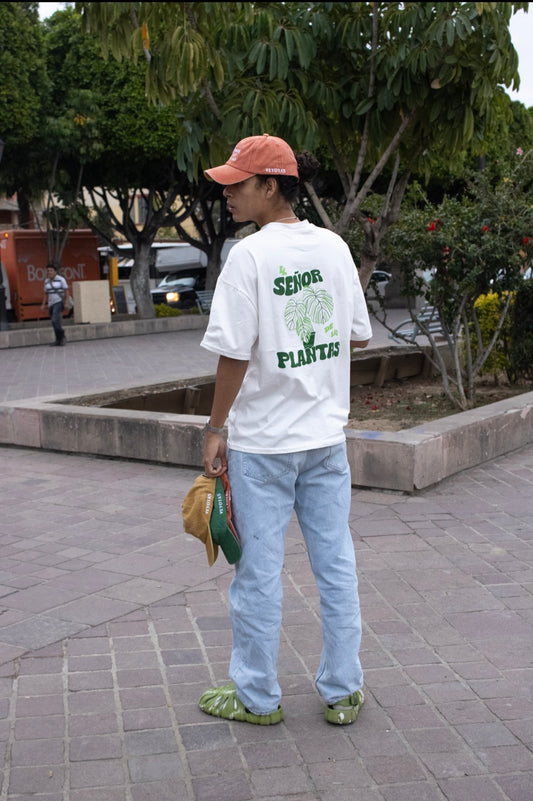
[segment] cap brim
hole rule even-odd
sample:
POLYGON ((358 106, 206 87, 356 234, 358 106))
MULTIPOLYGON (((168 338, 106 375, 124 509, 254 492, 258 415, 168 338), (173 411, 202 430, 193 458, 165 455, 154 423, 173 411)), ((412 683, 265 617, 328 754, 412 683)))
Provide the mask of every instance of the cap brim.
POLYGON ((228 185, 234 184, 246 180, 256 173, 250 173, 236 168, 231 165, 225 164, 218 167, 211 168, 203 171, 207 176, 219 184, 228 185))
POLYGON ((215 499, 210 520, 210 531, 212 539, 214 545, 220 546, 229 564, 234 564, 240 560, 242 553, 238 536, 233 526, 229 525, 227 514, 226 496, 224 487, 220 477, 217 477, 216 484, 215 499))
POLYGON ((234 564, 240 560, 242 555, 242 549, 236 535, 229 526, 225 525, 223 529, 216 531, 212 529, 211 534, 214 547, 219 546, 229 564, 234 564))

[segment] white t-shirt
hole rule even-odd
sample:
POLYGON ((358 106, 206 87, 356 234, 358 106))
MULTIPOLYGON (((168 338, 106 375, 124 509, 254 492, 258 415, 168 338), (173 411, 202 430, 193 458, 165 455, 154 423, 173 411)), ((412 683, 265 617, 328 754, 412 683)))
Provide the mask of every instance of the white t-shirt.
POLYGON ((56 275, 53 279, 46 278, 44 282, 44 289, 47 296, 48 305, 51 306, 64 300, 65 296, 65 292, 68 288, 68 284, 64 277, 60 275, 56 275))
POLYGON ((218 280, 212 303, 209 323, 201 344, 206 349, 230 358, 250 361, 244 381, 228 417, 228 446, 239 451, 270 454, 294 452, 334 445, 344 441, 350 402, 350 340, 368 340, 372 334, 366 303, 356 268, 347 245, 337 234, 304 221, 295 224, 271 223, 234 245, 218 280))

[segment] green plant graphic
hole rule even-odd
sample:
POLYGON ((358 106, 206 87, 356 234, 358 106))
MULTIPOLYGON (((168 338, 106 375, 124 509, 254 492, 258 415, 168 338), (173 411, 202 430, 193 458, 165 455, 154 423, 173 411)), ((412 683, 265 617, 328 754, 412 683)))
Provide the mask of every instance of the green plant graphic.
POLYGON ((326 324, 333 314, 334 302, 328 292, 322 289, 305 288, 300 299, 291 298, 286 305, 284 316, 286 326, 291 331, 295 331, 305 345, 312 344, 314 337, 313 324, 326 324))

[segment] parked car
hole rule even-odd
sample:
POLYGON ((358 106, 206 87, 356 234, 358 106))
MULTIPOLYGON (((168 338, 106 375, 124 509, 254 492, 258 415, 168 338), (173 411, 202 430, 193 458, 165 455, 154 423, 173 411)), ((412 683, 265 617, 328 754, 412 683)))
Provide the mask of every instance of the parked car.
MULTIPOLYGON (((179 269, 171 269, 158 286, 151 291, 153 301, 155 305, 164 303, 174 308, 185 309, 190 308, 196 305, 196 291, 201 291, 205 289, 205 280, 207 260, 206 254, 198 248, 186 243, 179 243, 173 247, 159 250, 157 254, 156 270, 168 269, 170 265, 174 265, 179 269)), ((223 266, 231 249, 239 240, 231 237, 224 242, 221 252, 221 266, 223 266)))
POLYGON ((384 297, 386 287, 388 283, 392 278, 392 274, 383 270, 376 270, 372 273, 365 295, 366 293, 367 299, 373 300, 377 297, 384 297))
POLYGON ((203 290, 205 286, 205 279, 206 271, 205 267, 196 267, 174 272, 168 274, 155 289, 151 290, 152 299, 155 306, 162 303, 174 308, 183 309, 187 309, 196 305, 196 290, 203 290))

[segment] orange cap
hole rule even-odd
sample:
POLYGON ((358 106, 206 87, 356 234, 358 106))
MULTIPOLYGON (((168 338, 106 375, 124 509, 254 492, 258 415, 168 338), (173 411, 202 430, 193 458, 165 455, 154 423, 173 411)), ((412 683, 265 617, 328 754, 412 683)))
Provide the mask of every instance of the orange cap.
POLYGON ((225 185, 230 185, 245 180, 253 175, 286 175, 298 177, 298 168, 296 158, 292 149, 283 139, 267 134, 260 136, 251 136, 240 141, 235 147, 228 161, 223 165, 205 170, 205 174, 218 183, 225 185))

